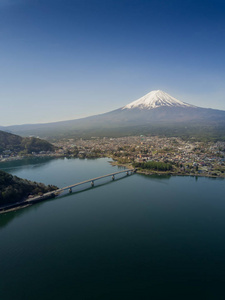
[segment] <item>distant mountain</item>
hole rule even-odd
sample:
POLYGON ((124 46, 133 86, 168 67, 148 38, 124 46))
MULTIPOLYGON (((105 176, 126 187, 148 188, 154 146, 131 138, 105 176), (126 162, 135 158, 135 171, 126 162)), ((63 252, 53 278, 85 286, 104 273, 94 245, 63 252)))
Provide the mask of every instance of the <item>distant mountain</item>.
POLYGON ((63 137, 81 137, 102 136, 118 136, 140 134, 149 134, 181 136, 189 138, 193 136, 198 137, 206 136, 218 139, 225 139, 225 111, 212 109, 202 108, 194 106, 176 99, 163 91, 157 90, 149 93, 137 100, 126 105, 126 106, 110 112, 85 118, 53 123, 28 125, 10 126, 5 129, 24 136, 32 135, 49 138, 54 137, 58 138, 63 137))
POLYGON ((5 151, 9 151, 18 153, 19 152, 23 152, 24 154, 28 154, 33 152, 37 152, 38 153, 41 151, 52 151, 56 148, 53 145, 48 142, 47 141, 32 137, 23 138, 23 137, 6 132, 2 131, 0 131, 0 154, 4 153, 5 151))

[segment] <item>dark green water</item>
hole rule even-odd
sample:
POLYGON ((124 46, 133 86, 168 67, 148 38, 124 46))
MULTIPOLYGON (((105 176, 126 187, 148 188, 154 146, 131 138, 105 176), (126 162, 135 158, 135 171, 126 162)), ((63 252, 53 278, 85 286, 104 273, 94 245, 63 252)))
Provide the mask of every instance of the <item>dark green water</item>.
MULTIPOLYGON (((184 299, 225 299, 225 180, 188 177, 149 177, 136 174, 113 182, 108 179, 102 181, 103 185, 70 194, 14 212, 0 215, 0 299, 35 299, 184 299)), ((70 184, 116 171, 119 168, 110 166, 107 159, 89 160, 70 159, 46 160, 37 159, 19 162, 0 164, 0 168, 21 177, 62 187, 70 184)))

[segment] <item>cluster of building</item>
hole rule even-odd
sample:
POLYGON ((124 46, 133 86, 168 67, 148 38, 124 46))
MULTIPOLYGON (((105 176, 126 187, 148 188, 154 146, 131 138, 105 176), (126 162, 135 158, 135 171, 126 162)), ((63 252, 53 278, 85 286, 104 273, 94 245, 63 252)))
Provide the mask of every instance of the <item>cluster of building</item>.
POLYGON ((33 152, 31 154, 27 155, 22 155, 15 151, 8 150, 4 150, 0 155, 0 162, 8 161, 19 160, 24 158, 28 156, 38 156, 36 157, 50 156, 48 157, 54 156, 56 155, 55 151, 40 151, 39 153, 33 152))
POLYGON ((171 163, 176 171, 176 173, 187 174, 198 174, 225 177, 225 142, 207 142, 187 141, 174 137, 138 136, 130 136, 132 137, 114 138, 102 138, 102 139, 94 137, 92 139, 86 140, 81 139, 77 140, 70 139, 62 141, 56 144, 63 153, 81 158, 104 157, 111 157, 119 163, 127 163, 148 161, 167 162, 171 163))
MULTIPOLYGON (((214 176, 225 177, 225 142, 208 142, 186 141, 176 137, 139 136, 129 136, 131 137, 113 138, 100 138, 94 137, 88 140, 82 139, 68 139, 59 141, 55 143, 56 149, 54 152, 49 152, 42 151, 39 153, 32 153, 33 156, 51 156, 58 157, 62 156, 84 158, 112 157, 119 164, 124 164, 136 162, 142 162, 151 161, 171 163, 173 166, 174 172, 180 174, 201 174, 204 176, 214 176)), ((9 153, 9 151, 0 155, 0 161, 18 159, 23 158, 14 153, 9 153)))

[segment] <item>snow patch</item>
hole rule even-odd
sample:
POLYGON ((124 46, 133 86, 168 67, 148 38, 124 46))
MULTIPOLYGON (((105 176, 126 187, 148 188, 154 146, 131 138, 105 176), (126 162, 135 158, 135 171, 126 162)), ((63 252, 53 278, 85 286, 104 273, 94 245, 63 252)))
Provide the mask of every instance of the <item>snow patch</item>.
POLYGON ((141 109, 152 109, 163 106, 176 107, 194 107, 196 106, 192 105, 186 103, 179 100, 160 90, 155 90, 136 100, 123 107, 122 109, 132 109, 136 108, 141 109))

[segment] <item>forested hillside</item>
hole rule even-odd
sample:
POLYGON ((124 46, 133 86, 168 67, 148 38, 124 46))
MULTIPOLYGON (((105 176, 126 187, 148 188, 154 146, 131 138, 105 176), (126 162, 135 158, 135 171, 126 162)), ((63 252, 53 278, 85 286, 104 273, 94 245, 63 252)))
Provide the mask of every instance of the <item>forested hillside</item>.
POLYGON ((37 195, 41 193, 45 193, 57 189, 57 187, 52 185, 47 186, 42 183, 38 183, 23 179, 20 178, 12 175, 0 170, 0 205, 8 204, 13 203, 24 200, 25 199, 30 195, 37 195))
POLYGON ((41 139, 32 137, 28 137, 24 138, 7 132, 1 131, 0 132, 0 154, 7 150, 13 152, 26 154, 30 154, 33 152, 39 153, 41 151, 52 151, 56 148, 53 145, 46 141, 41 139))

